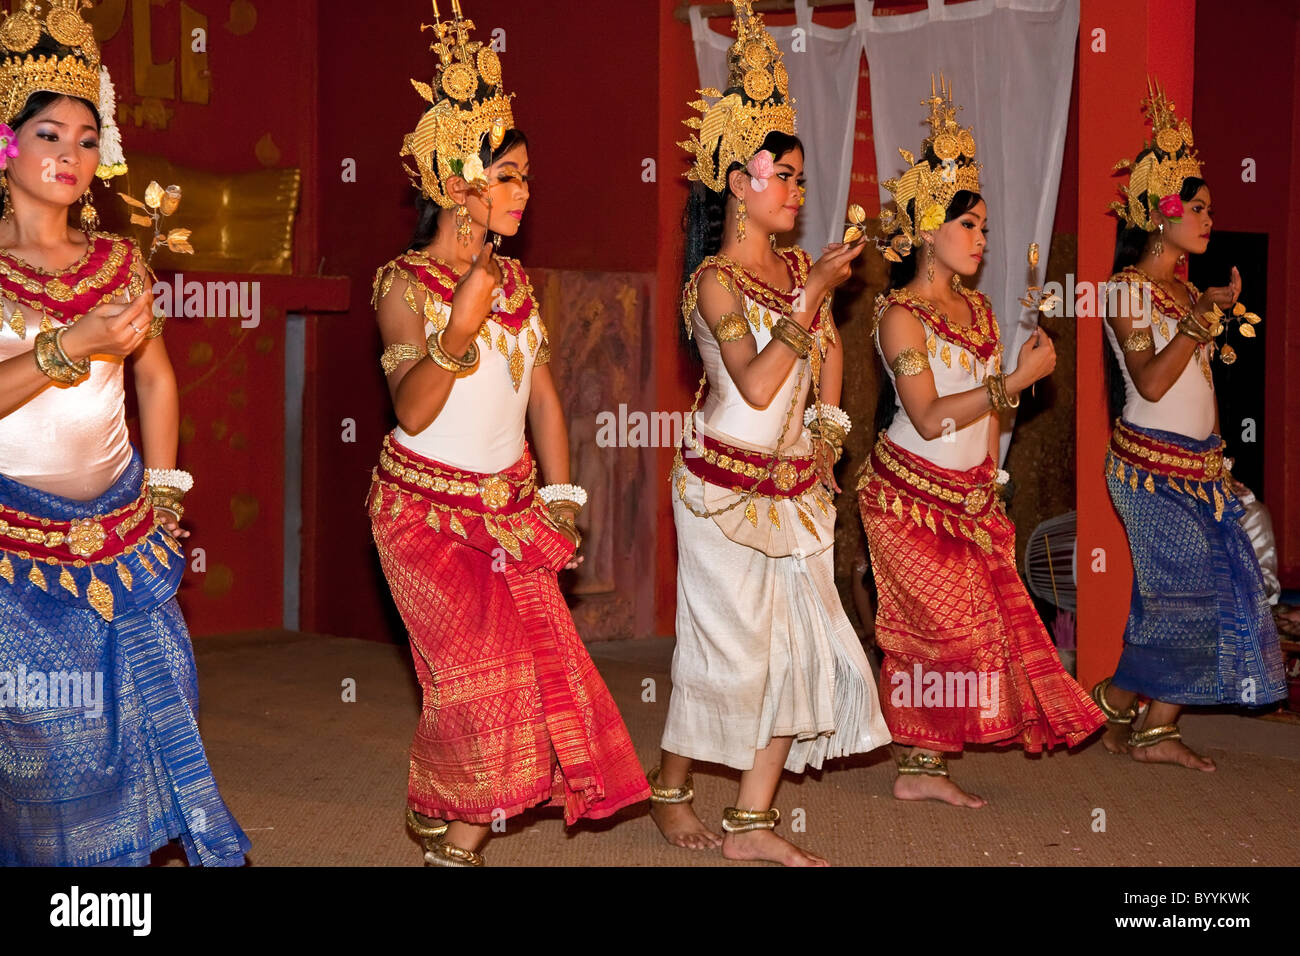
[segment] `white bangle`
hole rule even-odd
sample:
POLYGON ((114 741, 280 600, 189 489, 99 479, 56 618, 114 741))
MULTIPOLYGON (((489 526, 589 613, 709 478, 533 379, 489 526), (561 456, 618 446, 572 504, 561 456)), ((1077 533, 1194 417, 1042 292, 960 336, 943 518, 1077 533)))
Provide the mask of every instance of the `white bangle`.
POLYGON ((565 483, 567 484, 550 484, 538 489, 537 496, 548 506, 553 504, 557 501, 569 501, 581 508, 586 505, 588 496, 586 491, 581 486, 565 483))
POLYGON ((189 472, 178 469, 161 469, 147 468, 146 473, 147 482, 152 486, 172 487, 183 494, 191 490, 194 484, 194 478, 189 472))
POLYGON ((824 403, 819 403, 807 408, 804 413, 803 422, 805 426, 810 425, 813 420, 820 417, 826 419, 842 428, 846 436, 851 431, 851 419, 840 407, 824 403))

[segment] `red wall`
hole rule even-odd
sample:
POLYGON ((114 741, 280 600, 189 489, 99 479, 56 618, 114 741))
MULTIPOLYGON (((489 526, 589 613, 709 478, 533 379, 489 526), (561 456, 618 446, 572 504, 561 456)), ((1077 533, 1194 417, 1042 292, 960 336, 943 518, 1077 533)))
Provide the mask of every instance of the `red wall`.
MULTIPOLYGON (((1300 6, 1281 0, 1245 0, 1236 4, 1199 3, 1196 20, 1196 57, 1200 68, 1195 85, 1197 147, 1212 189, 1216 229, 1267 233, 1269 237, 1268 295, 1265 370, 1269 412, 1258 440, 1264 441, 1265 479, 1260 495, 1270 508, 1277 537, 1282 581, 1290 587, 1300 586, 1300 390, 1296 385, 1296 369, 1300 367, 1300 321, 1290 317, 1300 305, 1300 288, 1292 261, 1300 244, 1296 221, 1300 210, 1300 155, 1297 151, 1295 120, 1300 110, 1298 59, 1300 55, 1300 6), (1248 56, 1253 65, 1247 82, 1227 82, 1219 68, 1225 51, 1248 56), (1242 160, 1248 156, 1257 162, 1257 181, 1242 181, 1242 160)), ((1242 301, 1252 303, 1251 289, 1243 289, 1242 301)), ((1226 421, 1221 423, 1226 435, 1236 426, 1226 421)))

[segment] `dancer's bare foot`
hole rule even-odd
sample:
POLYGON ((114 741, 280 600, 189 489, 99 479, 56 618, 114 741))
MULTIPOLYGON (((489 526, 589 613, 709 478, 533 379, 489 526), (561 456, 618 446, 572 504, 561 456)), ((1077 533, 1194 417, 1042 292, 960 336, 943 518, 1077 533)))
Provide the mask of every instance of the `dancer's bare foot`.
POLYGON ((831 865, 826 860, 803 850, 767 829, 756 829, 738 833, 726 833, 722 840, 722 856, 732 860, 762 860, 779 863, 785 866, 806 867, 812 866, 823 867, 831 865))
POLYGON ((695 813, 690 803, 680 803, 672 804, 651 802, 651 816, 665 839, 672 845, 693 850, 715 849, 723 845, 723 838, 706 827, 695 813))
POLYGON ((1102 741, 1106 750, 1113 754, 1126 754, 1130 752, 1131 748, 1128 742, 1130 730, 1130 725, 1108 723, 1102 741))
POLYGON ((1131 751, 1132 759, 1142 762, 1177 764, 1192 769, 1208 772, 1216 771, 1216 766, 1211 759, 1197 754, 1178 739, 1169 739, 1147 747, 1134 747, 1131 751))
POLYGON ((926 800, 938 800, 952 805, 976 809, 984 806, 988 803, 984 798, 963 790, 946 777, 935 775, 908 775, 900 774, 894 779, 893 794, 897 799, 917 801, 926 800))

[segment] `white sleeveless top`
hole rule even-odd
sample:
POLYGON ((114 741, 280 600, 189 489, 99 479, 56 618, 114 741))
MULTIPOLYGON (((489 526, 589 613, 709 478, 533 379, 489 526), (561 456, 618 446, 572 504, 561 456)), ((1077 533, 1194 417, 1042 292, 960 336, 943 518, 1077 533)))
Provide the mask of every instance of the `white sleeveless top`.
MULTIPOLYGON (((111 356, 94 356, 88 376, 73 386, 50 383, 0 420, 0 473, 21 483, 55 495, 81 501, 93 500, 106 492, 128 467, 133 454, 125 414, 124 358, 111 356)), ((77 321, 76 309, 111 301, 121 302, 144 286, 133 270, 140 254, 133 242, 105 233, 94 233, 83 257, 62 273, 45 272, 0 252, 0 275, 7 291, 0 296, 0 360, 17 359, 35 364, 34 347, 44 319, 51 328, 77 321)))
MULTIPOLYGON (((1172 432, 1198 440, 1206 439, 1214 429, 1216 402, 1210 365, 1209 345, 1198 346, 1174 383, 1158 402, 1149 402, 1140 395, 1127 369, 1122 348, 1110 323, 1103 321, 1106 338, 1118 362, 1125 389, 1124 419, 1135 425, 1172 432)), ((1191 311, 1190 306, 1177 301, 1165 290, 1135 267, 1129 267, 1112 277, 1111 281, 1121 286, 1116 306, 1129 308, 1136 331, 1146 327, 1151 331, 1156 353, 1168 346, 1177 334, 1177 322, 1191 311), (1150 295, 1142 295, 1147 288, 1150 295)), ((1190 283, 1184 283, 1195 302, 1200 292, 1190 283)))
MULTIPOLYGON (((440 413, 423 431, 412 435, 399 426, 391 432, 396 441, 422 456, 468 472, 497 473, 513 465, 523 453, 533 367, 549 359, 546 333, 532 288, 521 265, 514 259, 499 258, 505 281, 476 342, 481 360, 473 373, 456 379, 440 413)), ((382 267, 376 280, 376 300, 387 292, 392 276, 399 275, 425 292, 425 336, 445 328, 450 318, 452 298, 458 278, 447 265, 424 253, 409 253, 382 267)), ((415 294, 406 299, 415 312, 415 294)))
MULTIPOLYGON (((900 305, 923 324, 926 335, 926 354, 939 397, 967 391, 983 384, 986 377, 1001 371, 1002 348, 996 318, 985 295, 963 287, 961 291, 971 309, 972 325, 968 328, 950 324, 931 302, 902 289, 894 290, 878 298, 873 338, 878 352, 884 360, 879 339, 879 320, 894 305, 900 305)), ((885 360, 886 372, 895 388, 895 414, 886 434, 898 446, 941 467, 961 471, 978 466, 989 457, 990 431, 995 422, 992 411, 961 428, 952 427, 935 439, 924 439, 910 419, 897 393, 894 371, 885 360)))
MULTIPOLYGON (((758 408, 748 403, 731 377, 721 356, 721 348, 700 312, 697 304, 692 304, 690 320, 709 384, 709 393, 696 417, 696 424, 703 433, 737 445, 770 451, 775 450, 786 425, 782 450, 787 450, 798 443, 803 433, 803 416, 815 372, 811 358, 798 358, 766 407, 758 408)), ((796 248, 780 251, 791 273, 792 289, 789 293, 774 289, 722 257, 713 257, 704 264, 715 266, 721 281, 740 295, 744 314, 760 351, 771 342, 771 328, 806 284, 809 262, 806 254, 796 248)))

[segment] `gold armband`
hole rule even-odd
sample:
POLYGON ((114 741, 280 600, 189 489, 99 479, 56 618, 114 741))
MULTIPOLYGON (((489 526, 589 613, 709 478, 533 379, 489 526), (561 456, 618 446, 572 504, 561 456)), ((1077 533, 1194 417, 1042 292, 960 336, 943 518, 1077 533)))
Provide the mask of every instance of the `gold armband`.
POLYGON ((1151 332, 1145 329, 1133 330, 1123 341, 1121 348, 1124 353, 1146 351, 1154 348, 1154 341, 1151 332))
POLYGON ((749 326, 743 316, 736 312, 732 312, 724 315, 719 322, 715 331, 715 337, 719 343, 736 341, 745 337, 749 332, 749 326))
POLYGON ((405 343, 394 343, 386 347, 380 358, 381 367, 386 375, 391 374, 402 362, 418 360, 424 355, 424 351, 417 346, 405 343))
POLYGON ((535 366, 548 365, 551 360, 551 353, 549 345, 549 339, 543 338, 535 359, 535 366))
POLYGON ((896 377, 908 377, 917 375, 929 370, 930 366, 927 357, 920 350, 908 347, 900 351, 891 364, 891 369, 896 377))

